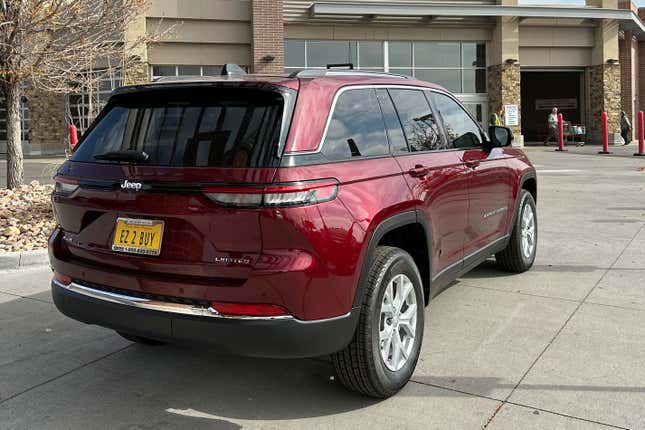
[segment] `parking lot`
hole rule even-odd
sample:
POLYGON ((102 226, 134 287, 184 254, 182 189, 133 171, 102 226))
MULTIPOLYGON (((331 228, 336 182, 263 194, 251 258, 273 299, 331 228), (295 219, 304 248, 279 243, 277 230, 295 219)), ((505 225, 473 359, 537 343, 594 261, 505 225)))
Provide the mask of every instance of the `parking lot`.
POLYGON ((526 149, 538 170, 539 249, 535 267, 522 276, 497 271, 493 261, 483 264, 437 297, 428 307, 422 355, 412 380, 400 394, 382 402, 347 393, 335 379, 329 359, 269 360, 225 356, 212 351, 173 346, 146 347, 129 343, 108 330, 79 323, 57 313, 49 294, 49 268, 0 273, 0 429, 238 429, 343 428, 398 429, 558 429, 645 428, 645 158, 632 157, 635 147, 612 149, 613 155, 597 156, 598 147, 572 148, 564 154, 543 147, 526 149))

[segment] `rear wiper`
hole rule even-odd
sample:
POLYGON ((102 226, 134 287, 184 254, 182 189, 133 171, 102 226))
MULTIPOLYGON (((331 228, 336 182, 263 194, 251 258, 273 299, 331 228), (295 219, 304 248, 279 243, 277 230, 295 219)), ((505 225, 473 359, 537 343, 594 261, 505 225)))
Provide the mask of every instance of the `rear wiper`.
POLYGON ((142 162, 147 161, 149 157, 147 153, 143 151, 133 150, 121 150, 117 151, 111 151, 96 155, 93 157, 98 160, 123 161, 142 162))

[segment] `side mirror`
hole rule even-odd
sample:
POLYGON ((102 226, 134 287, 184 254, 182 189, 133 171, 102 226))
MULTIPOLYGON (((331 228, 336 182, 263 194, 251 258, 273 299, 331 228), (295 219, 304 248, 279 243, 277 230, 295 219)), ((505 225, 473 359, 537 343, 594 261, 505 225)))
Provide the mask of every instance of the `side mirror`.
POLYGON ((514 137, 511 130, 507 127, 495 126, 490 126, 489 129, 490 142, 492 147, 503 147, 510 146, 514 137))

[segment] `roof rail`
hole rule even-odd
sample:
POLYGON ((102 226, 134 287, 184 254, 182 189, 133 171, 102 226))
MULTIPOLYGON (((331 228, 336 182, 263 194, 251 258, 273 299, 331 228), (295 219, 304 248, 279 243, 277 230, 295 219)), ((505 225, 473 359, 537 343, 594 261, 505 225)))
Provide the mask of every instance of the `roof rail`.
POLYGON ((411 77, 405 75, 382 72, 374 71, 349 69, 347 70, 337 70, 315 69, 307 69, 291 73, 288 77, 307 78, 311 78, 333 76, 359 76, 382 77, 406 79, 411 79, 411 77))

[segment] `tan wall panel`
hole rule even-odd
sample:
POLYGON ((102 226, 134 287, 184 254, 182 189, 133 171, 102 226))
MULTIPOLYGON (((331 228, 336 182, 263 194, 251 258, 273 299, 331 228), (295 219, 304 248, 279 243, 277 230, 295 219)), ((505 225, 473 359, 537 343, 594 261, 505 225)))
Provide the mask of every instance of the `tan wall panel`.
POLYGON ((251 0, 151 0, 151 5, 146 14, 149 17, 160 17, 194 19, 213 19, 220 20, 251 21, 251 0))
POLYGON ((161 43, 149 46, 148 51, 149 60, 150 64, 159 65, 167 64, 172 65, 219 65, 227 63, 236 63, 242 65, 249 65, 251 60, 251 49, 249 45, 237 45, 176 43, 161 43))
POLYGON ((594 32, 593 28, 582 27, 576 28, 554 27, 530 27, 520 26, 519 33, 519 38, 520 46, 533 47, 593 47, 594 43, 594 32))
POLYGON ((164 34, 160 41, 169 42, 212 43, 224 43, 247 44, 251 44, 251 31, 250 24, 246 22, 234 21, 189 20, 148 18, 147 23, 148 32, 158 31, 164 34))
POLYGON ((491 28, 465 28, 417 27, 381 27, 366 25, 341 26, 305 25, 285 25, 285 39, 302 39, 345 40, 349 39, 356 40, 460 40, 482 41, 491 40, 491 28))
POLYGON ((521 66, 528 67, 585 67, 591 65, 591 48, 551 48, 529 47, 521 47, 519 50, 519 58, 521 66))

